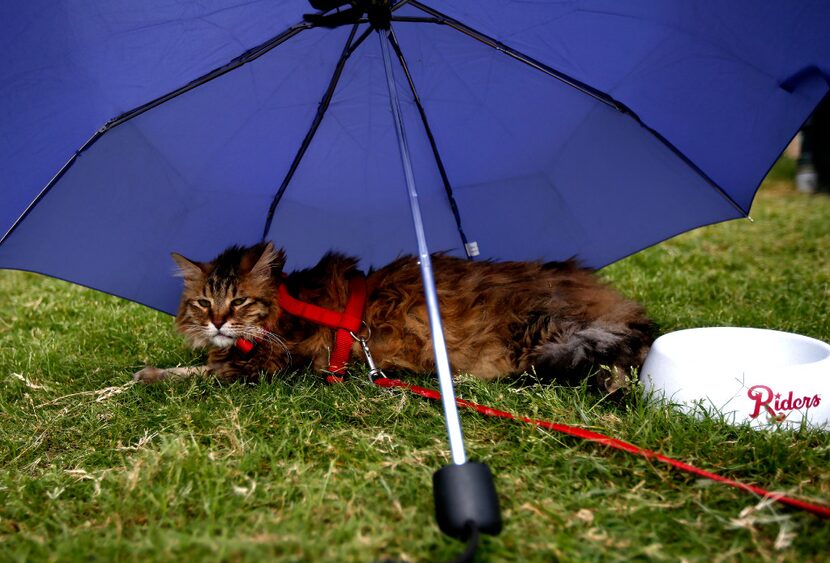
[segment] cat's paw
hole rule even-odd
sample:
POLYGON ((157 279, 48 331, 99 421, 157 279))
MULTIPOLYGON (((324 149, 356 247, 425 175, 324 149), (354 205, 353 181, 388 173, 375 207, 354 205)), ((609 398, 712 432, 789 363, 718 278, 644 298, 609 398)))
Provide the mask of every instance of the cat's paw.
POLYGON ((632 378, 628 376, 626 371, 617 366, 604 366, 604 364, 596 374, 596 380, 598 387, 608 395, 612 395, 616 394, 623 395, 632 388, 633 383, 632 378))
POLYGON ((133 380, 140 383, 147 384, 151 384, 166 379, 169 375, 167 370, 158 368, 152 366, 148 366, 133 374, 133 380))

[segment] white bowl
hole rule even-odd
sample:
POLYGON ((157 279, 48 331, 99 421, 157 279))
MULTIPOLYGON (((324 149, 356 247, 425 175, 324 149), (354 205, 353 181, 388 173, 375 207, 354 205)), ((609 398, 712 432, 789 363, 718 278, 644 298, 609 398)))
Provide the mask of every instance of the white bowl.
POLYGON ((809 427, 826 429, 830 423, 830 345, 819 340, 796 334, 764 329, 725 327, 713 327, 683 330, 666 334, 656 340, 641 370, 641 378, 646 390, 658 398, 662 397, 689 413, 723 415, 724 419, 734 424, 748 424, 755 428, 785 427, 798 428, 805 421, 809 427))

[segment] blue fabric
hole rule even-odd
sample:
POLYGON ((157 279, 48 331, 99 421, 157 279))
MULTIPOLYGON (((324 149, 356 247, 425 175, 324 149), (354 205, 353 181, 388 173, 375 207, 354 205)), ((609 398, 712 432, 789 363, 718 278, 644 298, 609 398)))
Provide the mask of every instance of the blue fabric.
MULTIPOLYGON (((641 120, 618 111, 444 24, 393 22, 452 186, 466 238, 478 243, 483 258, 556 260, 573 257, 598 268, 689 229, 743 215, 765 173, 828 89, 830 70, 830 4, 824 1, 754 0, 516 2, 489 0, 424 0, 425 4, 621 102, 641 120)), ((194 259, 210 259, 228 244, 260 241, 269 207, 312 123, 350 28, 304 30, 264 56, 109 130, 78 157, 0 246, 0 266, 46 273, 173 313, 181 288, 168 253, 175 251, 194 259)), ((302 21, 310 6, 303 1, 129 0, 39 0, 0 4, 0 171, 0 236, 7 231, 67 161, 106 121, 194 80, 302 21)), ((378 40, 374 33, 349 57, 326 115, 277 208, 267 237, 287 249, 290 268, 309 266, 330 248, 360 256, 365 268, 416 250, 378 40)), ((395 61, 395 69, 430 248, 463 256, 462 241, 406 78, 395 61)), ((411 3, 395 12, 400 16, 429 17, 411 3)))

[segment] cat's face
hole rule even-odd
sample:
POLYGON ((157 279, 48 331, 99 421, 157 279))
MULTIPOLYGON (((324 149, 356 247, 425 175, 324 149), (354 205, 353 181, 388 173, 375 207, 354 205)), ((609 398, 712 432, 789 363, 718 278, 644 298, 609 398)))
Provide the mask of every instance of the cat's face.
POLYGON ((270 242, 245 249, 233 246, 211 262, 205 263, 193 262, 177 254, 172 254, 185 281, 183 293, 176 319, 176 327, 196 346, 230 347, 240 337, 252 340, 262 337, 268 319, 272 312, 280 274, 284 259, 283 251, 276 251, 270 242))

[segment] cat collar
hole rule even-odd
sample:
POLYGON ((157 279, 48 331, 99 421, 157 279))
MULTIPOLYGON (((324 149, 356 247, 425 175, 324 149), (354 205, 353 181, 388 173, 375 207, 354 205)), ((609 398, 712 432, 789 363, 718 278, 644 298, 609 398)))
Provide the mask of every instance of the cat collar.
MULTIPOLYGON (((310 303, 304 302, 290 295, 285 284, 280 284, 278 290, 279 306, 283 312, 314 323, 331 328, 336 329, 334 345, 331 354, 328 370, 330 374, 327 379, 330 383, 342 381, 342 377, 351 352, 351 348, 354 341, 352 334, 358 333, 362 326, 362 318, 367 295, 366 279, 361 273, 349 279, 347 303, 343 311, 333 311, 310 303)), ((255 348, 255 343, 239 337, 234 346, 244 354, 250 353, 255 348)))

